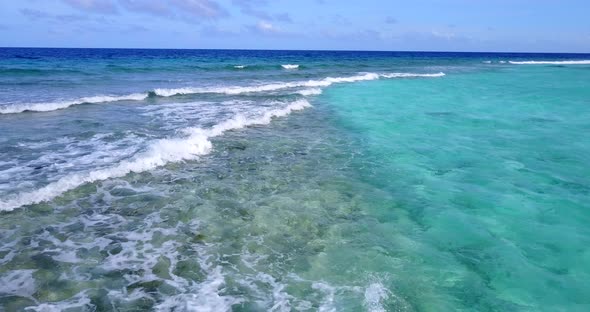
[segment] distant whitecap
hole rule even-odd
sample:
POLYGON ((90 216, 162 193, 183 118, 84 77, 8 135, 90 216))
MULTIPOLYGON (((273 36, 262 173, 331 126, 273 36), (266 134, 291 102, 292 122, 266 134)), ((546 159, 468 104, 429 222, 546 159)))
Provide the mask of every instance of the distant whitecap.
POLYGON ((296 69, 300 68, 299 67, 299 65, 295 64, 284 64, 286 65, 281 65, 283 69, 291 70, 296 69))

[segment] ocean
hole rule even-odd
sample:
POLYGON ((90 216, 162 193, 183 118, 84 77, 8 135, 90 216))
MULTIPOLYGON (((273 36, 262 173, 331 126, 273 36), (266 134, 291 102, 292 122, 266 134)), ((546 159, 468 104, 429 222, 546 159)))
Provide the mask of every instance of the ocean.
POLYGON ((566 311, 590 311, 590 55, 572 54, 203 50, 36 49, 4 48, 0 50, 0 311, 566 311))

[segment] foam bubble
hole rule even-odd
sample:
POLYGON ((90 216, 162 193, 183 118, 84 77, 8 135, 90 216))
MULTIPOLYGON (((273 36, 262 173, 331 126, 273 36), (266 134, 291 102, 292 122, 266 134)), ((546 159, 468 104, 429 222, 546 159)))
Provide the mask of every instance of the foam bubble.
POLYGON ((377 282, 371 284, 366 288, 364 296, 364 303, 368 310, 372 312, 384 312, 387 310, 383 306, 383 301, 388 299, 390 295, 390 291, 381 284, 382 283, 377 282))
POLYGON ((27 112, 27 111, 34 112, 47 112, 66 108, 74 105, 103 103, 121 101, 140 101, 147 98, 149 94, 143 93, 138 93, 121 96, 100 96, 86 97, 75 100, 41 103, 19 104, 13 104, 0 106, 0 114, 9 114, 27 112))
POLYGON ((579 60, 575 61, 573 60, 569 60, 567 61, 509 61, 510 64, 521 65, 590 65, 590 60, 579 60))
POLYGON ((295 64, 285 64, 280 66, 284 69, 290 70, 294 69, 298 69, 299 67, 299 65, 295 64))
POLYGON ((13 270, 15 271, 10 271, 2 276, 0 276, 0 293, 16 295, 21 296, 30 297, 34 294, 35 290, 35 281, 32 275, 37 270, 13 270))
POLYGON ((48 201, 83 184, 114 178, 122 177, 133 172, 137 173, 151 170, 169 163, 193 160, 210 152, 212 148, 210 138, 221 135, 226 131, 237 129, 259 124, 263 125, 270 123, 273 118, 286 116, 293 111, 301 110, 311 106, 307 100, 296 100, 285 107, 264 111, 256 116, 251 117, 239 114, 208 129, 196 128, 186 128, 180 131, 186 136, 178 138, 161 139, 152 142, 146 151, 140 153, 130 159, 121 161, 114 166, 82 173, 76 173, 65 176, 41 188, 28 192, 24 192, 0 201, 0 211, 11 211, 24 205, 34 204, 48 201))
POLYGON ((224 296, 219 293, 225 284, 225 279, 218 265, 210 271, 205 281, 198 285, 196 293, 182 294, 168 297, 163 302, 156 306, 154 310, 163 312, 174 311, 214 312, 221 311, 231 311, 233 305, 243 302, 240 299, 229 296, 224 296))

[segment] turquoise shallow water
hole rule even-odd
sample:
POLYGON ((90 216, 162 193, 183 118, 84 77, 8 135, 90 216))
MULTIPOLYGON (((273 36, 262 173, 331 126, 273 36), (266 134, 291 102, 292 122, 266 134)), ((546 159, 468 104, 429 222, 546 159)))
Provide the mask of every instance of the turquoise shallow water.
POLYGON ((590 150, 588 142, 588 101, 590 90, 584 87, 586 72, 559 68, 527 68, 467 74, 434 81, 415 80, 374 82, 332 89, 326 92, 327 101, 337 106, 343 128, 359 136, 363 152, 356 165, 364 180, 387 193, 407 218, 399 223, 393 209, 376 209, 371 212, 382 222, 380 237, 393 250, 389 238, 402 234, 412 241, 412 255, 419 263, 405 263, 403 283, 422 279, 431 288, 414 299, 425 310, 471 308, 477 310, 583 310, 587 308, 588 274, 588 254, 589 232, 584 225, 588 223, 589 168, 585 160, 590 150))
POLYGON ((582 55, 439 54, 358 52, 3 50, 0 65, 0 251, 0 311, 407 311, 587 311, 590 307, 590 245, 589 214, 590 168, 586 159, 590 151, 590 68, 582 55), (543 60, 550 64, 529 64, 520 62, 543 60), (281 67, 287 64, 300 66, 294 70, 281 67))

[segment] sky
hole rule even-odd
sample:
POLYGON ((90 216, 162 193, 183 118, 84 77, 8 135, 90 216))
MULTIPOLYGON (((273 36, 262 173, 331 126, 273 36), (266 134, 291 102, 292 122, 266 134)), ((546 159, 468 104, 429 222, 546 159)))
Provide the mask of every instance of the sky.
POLYGON ((340 0, 0 0, 0 46, 9 47, 146 48, 247 49, 348 50, 415 51, 555 52, 590 52, 590 0, 340 0))

